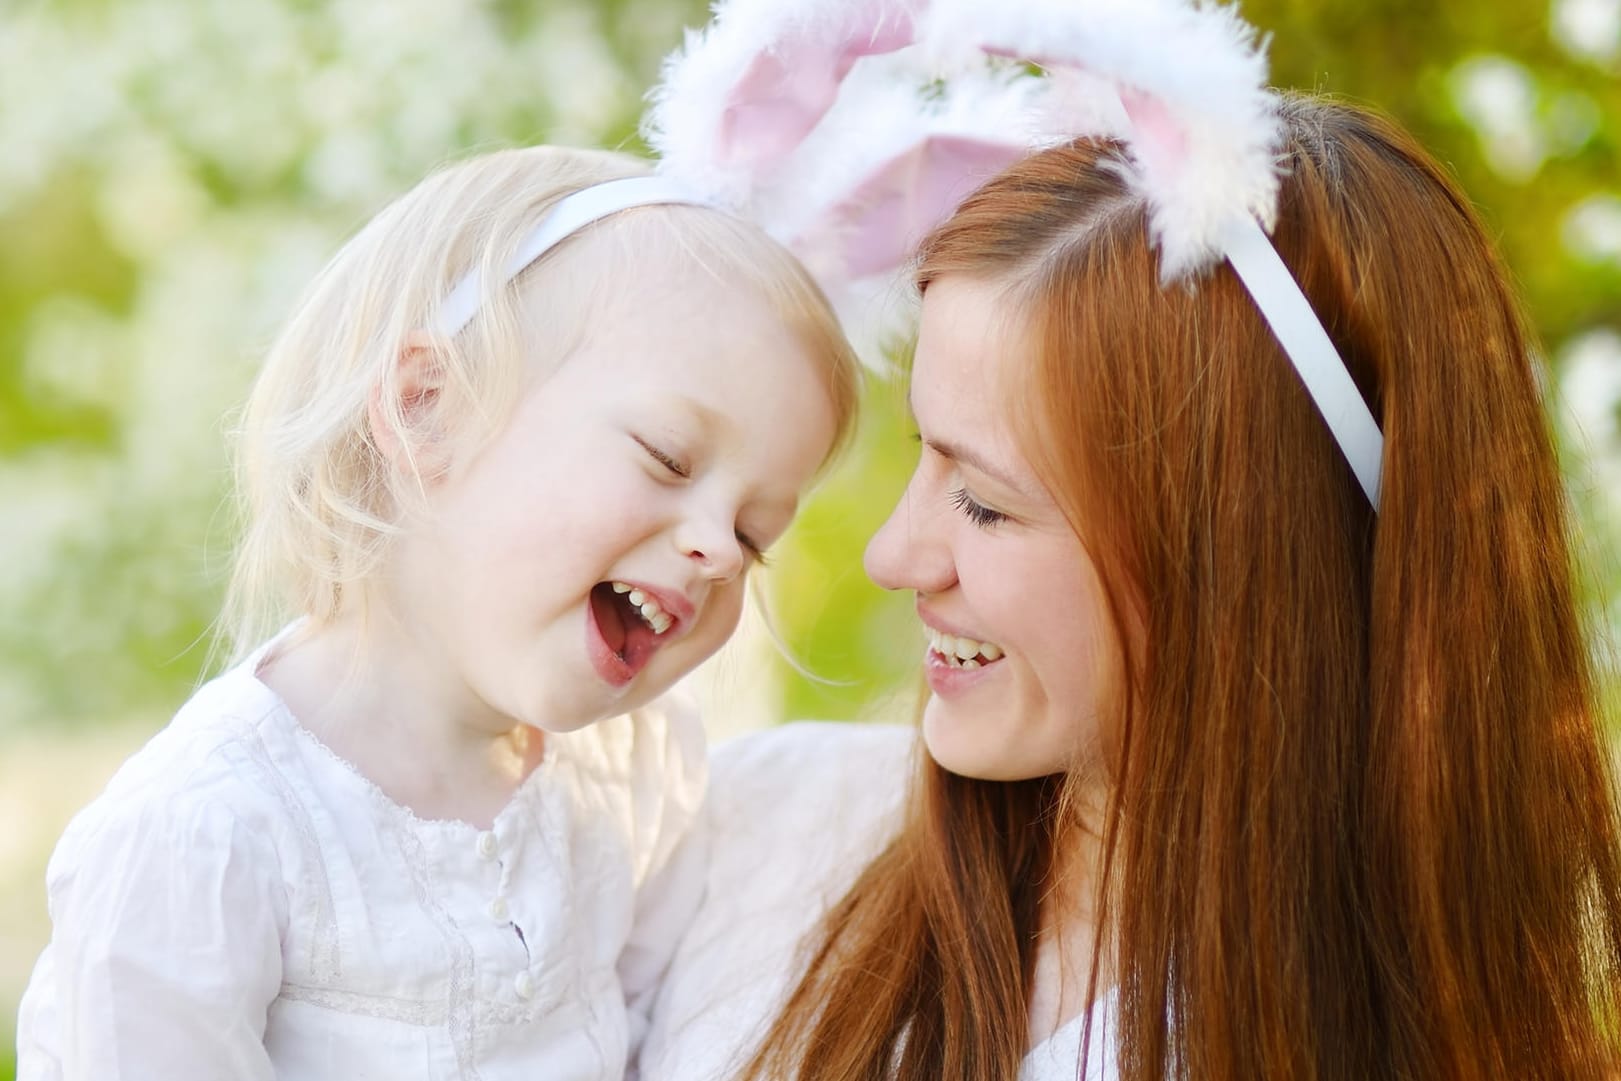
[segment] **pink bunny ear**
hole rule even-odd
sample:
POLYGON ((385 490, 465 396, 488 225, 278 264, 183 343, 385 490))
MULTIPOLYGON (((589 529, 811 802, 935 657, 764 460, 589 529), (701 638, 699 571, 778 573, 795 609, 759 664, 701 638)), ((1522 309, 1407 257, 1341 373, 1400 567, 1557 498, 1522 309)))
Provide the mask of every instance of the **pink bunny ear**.
POLYGON ((774 178, 836 103, 846 76, 860 59, 903 49, 913 43, 916 21, 928 0, 718 0, 710 27, 689 36, 686 45, 665 62, 662 81, 652 94, 653 106, 644 120, 644 134, 661 157, 661 170, 742 210, 753 206, 757 193, 774 178))
POLYGON ((1168 107, 1159 99, 1130 87, 1121 87, 1119 91, 1119 99, 1131 126, 1131 141, 1132 153, 1145 173, 1158 176, 1180 175, 1186 168, 1189 154, 1187 133, 1181 128, 1168 107))
POLYGON ((814 252, 840 275, 857 279, 891 271, 903 264, 927 232, 952 214, 964 198, 990 177, 1029 153, 1025 142, 1002 142, 956 135, 930 135, 883 162, 830 207, 818 226, 823 235, 821 241, 805 236, 789 245, 796 250, 814 252))
POLYGON ((836 99, 843 80, 860 57, 892 52, 913 43, 913 24, 910 11, 896 11, 891 4, 869 3, 848 12, 840 24, 799 28, 749 62, 723 103, 716 148, 717 158, 727 165, 761 170, 788 157, 819 122, 836 99))

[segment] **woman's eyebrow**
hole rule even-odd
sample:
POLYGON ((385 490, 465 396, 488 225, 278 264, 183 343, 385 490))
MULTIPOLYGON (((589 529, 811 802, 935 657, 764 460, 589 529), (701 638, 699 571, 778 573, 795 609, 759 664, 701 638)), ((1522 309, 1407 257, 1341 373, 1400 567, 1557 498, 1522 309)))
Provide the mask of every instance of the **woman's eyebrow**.
POLYGON ((1029 485, 1018 480, 1005 470, 992 464, 972 449, 950 441, 922 435, 912 397, 912 391, 909 387, 905 402, 908 418, 920 441, 927 447, 948 460, 965 464, 1019 493, 1028 497, 1036 497, 1029 485))
POLYGON ((970 448, 941 439, 926 437, 922 440, 925 445, 948 460, 965 464, 1019 493, 1028 496, 1034 496, 1027 483, 1020 481, 1000 467, 994 465, 970 448))

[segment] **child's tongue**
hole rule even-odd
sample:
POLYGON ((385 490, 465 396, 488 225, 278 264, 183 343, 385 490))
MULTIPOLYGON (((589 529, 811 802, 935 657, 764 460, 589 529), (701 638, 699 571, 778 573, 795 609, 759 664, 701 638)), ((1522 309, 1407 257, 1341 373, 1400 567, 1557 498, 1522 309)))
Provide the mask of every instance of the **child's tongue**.
POLYGON ((622 609, 608 583, 599 583, 591 592, 590 601, 595 619, 606 644, 615 653, 623 655, 627 638, 627 632, 622 609))

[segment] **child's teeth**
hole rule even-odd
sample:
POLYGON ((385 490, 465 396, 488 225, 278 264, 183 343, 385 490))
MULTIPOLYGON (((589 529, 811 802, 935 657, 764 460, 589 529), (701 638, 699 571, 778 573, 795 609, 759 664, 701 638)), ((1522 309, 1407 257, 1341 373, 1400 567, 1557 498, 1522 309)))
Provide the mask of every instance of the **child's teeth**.
POLYGON ((963 638, 957 638, 955 644, 955 654, 959 659, 967 661, 978 656, 981 649, 981 644, 974 640, 963 638))
POLYGON ((664 611, 655 598, 642 590, 620 581, 613 581, 609 583, 616 594, 627 595, 627 599, 638 612, 643 621, 658 634, 663 634, 674 624, 674 618, 664 611))
POLYGON ((1003 655, 1002 651, 993 644, 987 643, 982 644, 980 652, 988 663, 1000 659, 1003 655))

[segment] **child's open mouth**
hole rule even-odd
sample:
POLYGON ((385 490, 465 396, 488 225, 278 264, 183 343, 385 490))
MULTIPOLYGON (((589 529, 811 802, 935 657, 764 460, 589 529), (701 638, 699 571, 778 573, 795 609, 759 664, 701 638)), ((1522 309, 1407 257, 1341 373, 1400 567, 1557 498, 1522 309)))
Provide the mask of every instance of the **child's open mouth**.
POLYGON ((590 593, 588 628, 588 646, 593 665, 604 679, 615 686, 622 686, 634 678, 646 665, 677 621, 652 595, 626 582, 599 582, 590 593))

